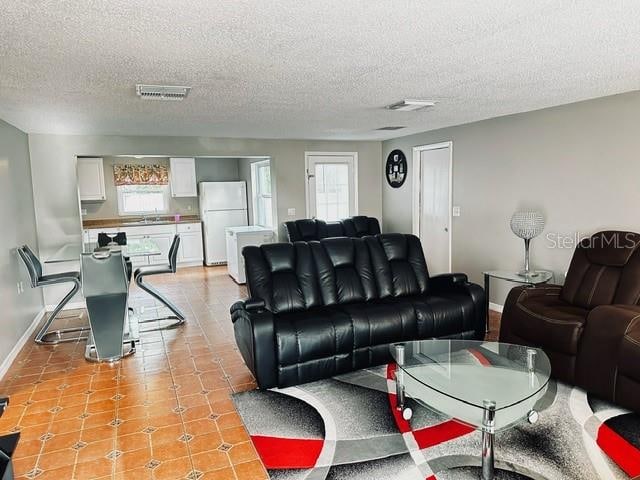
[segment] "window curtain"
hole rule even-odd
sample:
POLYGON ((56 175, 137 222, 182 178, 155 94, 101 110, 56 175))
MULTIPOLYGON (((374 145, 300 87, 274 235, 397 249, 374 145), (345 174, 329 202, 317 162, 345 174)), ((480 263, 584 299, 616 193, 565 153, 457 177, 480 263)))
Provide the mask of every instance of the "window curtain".
POLYGON ((114 178, 116 186, 129 185, 168 185, 169 181, 169 176, 168 167, 163 165, 140 165, 122 164, 120 165, 114 165, 114 178))

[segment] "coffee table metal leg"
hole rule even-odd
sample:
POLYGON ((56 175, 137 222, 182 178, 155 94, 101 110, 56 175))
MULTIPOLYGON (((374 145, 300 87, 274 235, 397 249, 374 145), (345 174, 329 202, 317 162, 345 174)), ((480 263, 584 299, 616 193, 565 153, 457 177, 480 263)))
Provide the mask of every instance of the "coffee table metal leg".
POLYGON ((404 373, 401 367, 404 365, 404 357, 405 349, 404 345, 395 345, 397 367, 395 372, 396 384, 396 408, 403 411, 405 402, 404 377, 404 373))
POLYGON ((493 480, 494 476, 494 460, 495 412, 496 404, 494 401, 486 400, 482 403, 484 404, 484 409, 482 431, 482 480, 493 480))

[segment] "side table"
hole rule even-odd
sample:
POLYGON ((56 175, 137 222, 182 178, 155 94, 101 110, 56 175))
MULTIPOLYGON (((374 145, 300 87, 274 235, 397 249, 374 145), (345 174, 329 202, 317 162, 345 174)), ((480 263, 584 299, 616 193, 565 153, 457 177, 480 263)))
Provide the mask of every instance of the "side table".
POLYGON ((484 286, 486 298, 486 303, 485 307, 486 311, 486 333, 489 333, 489 315, 490 293, 490 282, 491 278, 494 278, 510 282, 535 286, 533 285, 543 284, 549 282, 554 276, 553 272, 545 270, 536 270, 526 275, 513 271, 499 270, 483 271, 484 279, 484 286))

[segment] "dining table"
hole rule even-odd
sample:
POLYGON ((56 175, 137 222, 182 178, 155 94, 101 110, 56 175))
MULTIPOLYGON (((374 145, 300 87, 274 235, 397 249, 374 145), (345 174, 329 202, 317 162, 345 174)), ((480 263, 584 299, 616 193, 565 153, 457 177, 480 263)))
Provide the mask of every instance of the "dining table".
POLYGON ((109 245, 101 247, 95 242, 74 242, 65 244, 52 255, 45 259, 45 264, 53 264, 79 261, 82 253, 95 253, 111 251, 121 251, 124 257, 147 257, 158 256, 162 254, 161 250, 153 240, 148 238, 134 239, 128 239, 127 245, 109 245))
MULTIPOLYGON (((102 297, 111 308, 109 315, 105 316, 104 303, 96 302, 95 295, 90 303, 87 299, 86 307, 89 323, 89 333, 87 345, 85 351, 85 358, 90 361, 105 361, 112 362, 135 352, 135 346, 139 339, 140 332, 137 317, 126 301, 116 307, 116 300, 107 287, 102 297), (122 351, 121 355, 110 355, 106 358, 101 358, 100 350, 113 352, 122 351), (124 348, 120 348, 112 342, 118 342, 124 348)), ((152 239, 146 238, 128 240, 126 245, 109 244, 105 246, 100 246, 95 242, 76 242, 68 243, 59 248, 54 254, 45 259, 44 263, 52 266, 68 262, 78 262, 82 263, 83 255, 91 254, 96 260, 103 259, 107 260, 111 253, 118 252, 126 259, 130 259, 134 257, 150 257, 162 255, 162 251, 152 239)), ((100 283, 102 275, 107 273, 107 261, 104 268, 99 267, 83 270, 81 281, 85 285, 100 283)), ((127 273, 123 270, 124 281, 128 283, 127 273)))

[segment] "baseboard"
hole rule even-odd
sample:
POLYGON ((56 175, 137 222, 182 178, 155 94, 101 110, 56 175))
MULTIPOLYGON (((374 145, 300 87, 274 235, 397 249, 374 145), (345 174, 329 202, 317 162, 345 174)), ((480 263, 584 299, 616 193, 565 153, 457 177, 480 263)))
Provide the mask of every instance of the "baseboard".
POLYGON ((202 267, 203 266, 203 262, 201 259, 200 261, 188 262, 179 263, 177 264, 177 268, 179 269, 183 267, 191 267, 198 266, 202 267))
POLYGON ((16 343, 11 351, 0 365, 0 379, 4 379, 4 377, 14 361, 25 344, 29 341, 31 336, 39 324, 46 314, 45 308, 43 308, 34 318, 32 322, 27 329, 16 343))
POLYGON ((502 314, 504 306, 502 305, 491 302, 489 304, 489 309, 493 311, 495 311, 502 314))
MULTIPOLYGON (((84 301, 80 301, 78 302, 70 302, 66 304, 63 308, 63 312, 65 310, 71 310, 82 309, 86 308, 86 305, 84 301)), ((51 305, 46 305, 46 311, 49 312, 53 311, 56 308, 57 304, 53 304, 51 305)))

